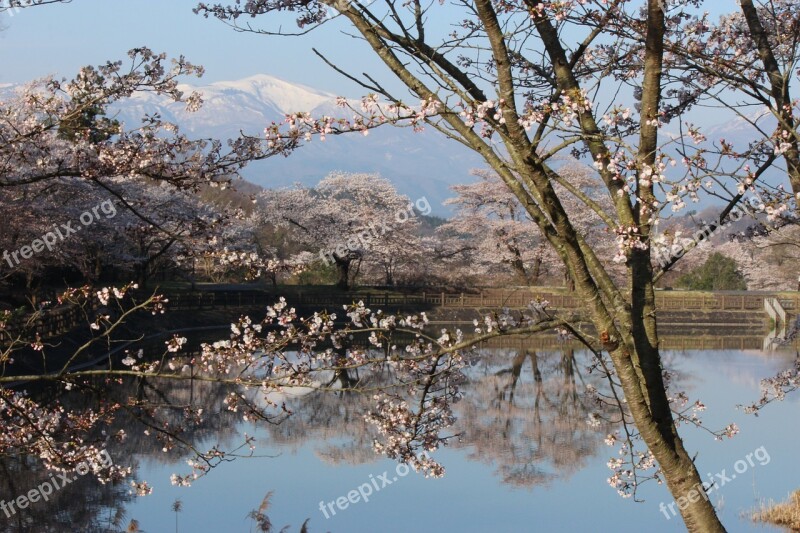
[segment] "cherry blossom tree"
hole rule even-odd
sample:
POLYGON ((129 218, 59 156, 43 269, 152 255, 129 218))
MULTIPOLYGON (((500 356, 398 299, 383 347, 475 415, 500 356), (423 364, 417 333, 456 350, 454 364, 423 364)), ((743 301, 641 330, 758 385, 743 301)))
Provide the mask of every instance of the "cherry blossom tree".
POLYGON ((393 228, 391 235, 384 239, 373 243, 369 249, 369 255, 365 256, 364 273, 366 278, 382 285, 393 286, 410 277, 415 273, 420 263, 425 260, 421 238, 417 232, 419 224, 414 218, 421 216, 406 205, 406 210, 399 212, 407 213, 409 218, 407 222, 398 223, 396 217, 392 224, 393 228))
POLYGON ((797 279, 800 274, 797 267, 797 237, 798 231, 794 225, 782 231, 765 236, 756 237, 748 240, 734 239, 716 248, 719 252, 735 260, 746 279, 749 290, 761 290, 784 291, 797 289, 797 279), (769 268, 764 267, 769 264, 769 268))
MULTIPOLYGON (((730 26, 726 17, 715 25, 696 12, 699 2, 570 1, 553 3, 530 1, 494 3, 488 0, 463 1, 446 8, 415 2, 346 3, 275 0, 232 4, 198 4, 197 13, 218 18, 240 28, 274 36, 288 33, 268 23, 273 12, 294 11, 302 35, 337 13, 421 104, 410 108, 373 73, 359 78, 326 56, 326 61, 371 92, 349 126, 357 132, 384 124, 410 123, 417 128, 430 125, 478 153, 513 193, 566 268, 598 334, 588 340, 597 351, 608 352, 638 434, 649 450, 636 461, 639 466, 656 467, 677 500, 703 488, 701 476, 678 434, 662 372, 654 284, 679 258, 659 268, 652 265, 651 240, 663 210, 680 211, 719 181, 722 192, 733 189, 718 217, 721 225, 742 198, 760 184, 759 179, 782 156, 791 158, 794 117, 777 139, 766 131, 749 147, 733 149, 723 143, 710 150, 697 145, 705 140, 700 129, 686 120, 692 106, 721 96, 730 63, 726 56, 708 55, 709 76, 696 86, 673 50, 679 38, 688 45, 690 59, 716 47, 714 37, 695 29, 708 24, 725 33, 730 26), (625 268, 626 282, 613 279, 598 251, 582 234, 556 183, 597 214, 616 233, 618 250, 613 259, 625 268), (607 211, 568 182, 554 163, 555 157, 566 152, 591 159, 614 207, 607 211), (453 16, 451 33, 429 31, 429 20, 453 16), (680 126, 666 135, 665 130, 674 119, 680 126), (378 104, 378 94, 390 103, 378 104)), ((793 69, 776 72, 768 52, 792 66, 798 55, 789 32, 781 32, 800 12, 794 2, 781 2, 781 24, 768 25, 750 1, 741 4, 748 26, 753 54, 731 69, 754 81, 770 76, 775 100, 780 74, 786 86, 793 69)), ((681 508, 683 519, 691 531, 724 531, 711 503, 702 498, 681 508)), ((309 136, 324 134, 330 120, 300 114, 287 118, 288 127, 302 129, 309 136)), ((769 205, 777 215, 791 210, 792 195, 773 190, 769 205)), ((772 104, 785 123, 788 102, 776 100, 772 104)), ((635 491, 636 484, 612 477, 619 489, 635 491)), ((279 126, 268 126, 267 137, 275 136, 279 126)), ((729 85, 747 92, 747 86, 733 81, 729 85)))
MULTIPOLYGON (((482 271, 497 275, 497 269, 487 267, 491 265, 504 265, 510 268, 518 284, 538 284, 544 275, 553 275, 562 268, 555 266, 560 263, 552 250, 538 232, 531 231, 533 221, 513 194, 496 174, 485 171, 474 171, 481 181, 468 185, 458 185, 451 188, 459 195, 446 203, 459 206, 456 216, 438 229, 441 236, 448 233, 464 236, 467 241, 461 250, 470 257, 470 263, 480 269, 483 262, 482 271)), ((610 245, 610 229, 593 211, 585 209, 582 203, 566 192, 560 184, 555 188, 564 195, 567 210, 588 241, 597 248, 610 245)), ((591 169, 571 159, 560 165, 559 172, 572 187, 591 198, 605 209, 610 209, 610 202, 601 189, 601 183, 593 178, 591 169)))
MULTIPOLYGON (((797 72, 800 48, 796 35, 800 19, 796 6, 791 0, 765 1, 743 0, 739 9, 725 15, 716 23, 707 12, 690 18, 680 9, 671 8, 666 45, 673 68, 667 76, 683 86, 683 104, 705 105, 730 107, 731 94, 737 99, 735 108, 740 118, 750 124, 764 148, 784 161, 781 171, 787 173, 793 194, 800 194, 799 104, 793 81, 797 72), (755 116, 740 110, 756 109, 755 116), (693 37, 689 40, 684 39, 687 34, 693 37), (703 96, 693 102, 697 95, 703 96)), ((720 139, 714 152, 745 151, 746 147, 735 147, 720 139)))
POLYGON ((575 355, 575 350, 565 347, 561 353, 521 350, 506 354, 501 351, 483 351, 482 361, 468 374, 476 375, 465 388, 465 399, 457 405, 458 427, 464 429, 464 442, 470 449, 470 457, 485 461, 490 457, 494 458, 503 481, 516 486, 529 486, 549 483, 555 478, 571 475, 593 455, 613 426, 608 420, 614 417, 614 409, 604 404, 602 413, 595 412, 595 405, 575 382, 589 378, 600 391, 606 388, 600 375, 583 375, 580 370, 586 367, 583 354, 575 355))
POLYGON ((138 284, 145 286, 149 278, 159 273, 175 268, 180 256, 192 256, 208 246, 229 222, 229 214, 200 201, 195 194, 177 190, 165 183, 148 184, 126 183, 116 186, 124 197, 127 205, 133 208, 135 212, 121 208, 120 218, 112 226, 116 236, 116 253, 110 258, 114 266, 125 268, 130 271, 138 284))
POLYGON ((537 285, 544 274, 549 273, 555 256, 551 254, 543 239, 536 233, 531 231, 531 221, 517 199, 494 173, 483 171, 474 171, 481 181, 467 185, 457 185, 450 188, 459 195, 445 203, 458 206, 458 211, 452 219, 437 229, 440 234, 452 233, 463 238, 464 243, 462 249, 472 267, 497 276, 499 268, 509 268, 515 280, 520 285, 537 285))
MULTIPOLYGON (((84 67, 73 80, 45 78, 16 89, 3 89, 0 106, 0 200, 10 216, 9 230, 0 239, 9 258, 0 265, 0 280, 23 279, 30 292, 49 275, 60 281, 65 273, 78 271, 85 282, 97 281, 106 267, 111 265, 119 276, 130 270, 142 286, 151 275, 180 268, 179 258, 195 258, 213 245, 212 234, 239 217, 234 210, 201 201, 197 195, 211 189, 225 189, 239 176, 238 172, 250 161, 290 152, 301 143, 294 132, 270 141, 244 136, 227 142, 211 139, 191 139, 157 115, 143 117, 140 124, 126 124, 109 117, 111 108, 135 93, 148 92, 186 105, 190 112, 202 106, 202 97, 196 93, 185 95, 178 87, 183 77, 203 75, 203 69, 181 57, 171 60, 144 47, 130 50, 128 60, 84 67), (91 225, 91 231, 71 231, 55 245, 37 251, 36 261, 21 261, 13 253, 40 242, 44 235, 59 231, 63 225, 75 225, 80 216, 101 204, 97 197, 115 209, 115 218, 91 225)), ((32 7, 50 2, 30 1, 0 5, 0 10, 32 7)), ((231 246, 243 251, 242 247, 226 242, 219 247, 231 246)))
POLYGON ((382 271, 386 284, 393 284, 397 266, 408 260, 417 246, 415 231, 419 224, 417 210, 425 205, 417 206, 404 195, 400 195, 388 180, 372 174, 331 173, 313 188, 298 187, 274 191, 266 191, 260 195, 266 222, 291 229, 296 239, 325 264, 335 264, 339 275, 338 287, 348 288, 357 276, 362 262, 371 262, 382 271))
POLYGON ((32 83, 4 102, 0 109, 2 118, 3 157, 0 169, 0 187, 12 187, 46 181, 59 177, 78 177, 112 189, 106 181, 119 177, 145 177, 169 182, 178 187, 191 190, 202 184, 227 182, 246 161, 247 148, 241 143, 234 143, 230 152, 224 153, 220 141, 190 140, 179 132, 176 125, 164 122, 158 117, 144 117, 141 125, 132 128, 104 118, 107 107, 135 92, 151 92, 186 104, 188 109, 195 109, 203 103, 198 93, 185 96, 177 87, 181 76, 202 75, 203 70, 180 57, 169 64, 165 55, 142 48, 131 50, 127 69, 122 61, 107 63, 98 67, 84 67, 74 80, 43 79, 32 83))
MULTIPOLYGON (((5 189, 8 193, 3 204, 10 211, 19 212, 21 217, 10 220, 10 230, 1 241, 7 257, 0 269, 6 276, 26 276, 30 283, 34 278, 57 277, 53 272, 65 274, 76 271, 85 282, 94 283, 104 277, 132 277, 143 286, 150 277, 180 268, 179 259, 203 254, 219 242, 220 246, 241 246, 239 240, 246 239, 248 234, 240 213, 203 202, 193 193, 177 189, 165 182, 119 178, 106 181, 124 200, 124 204, 95 184, 76 178, 61 178, 43 183, 5 189), (46 247, 26 261, 13 253, 36 240, 45 240, 46 247)), ((254 247, 252 232, 248 246, 254 247)))
MULTIPOLYGON (((727 203, 717 218, 722 225, 742 198, 760 191, 775 218, 793 211, 794 196, 777 187, 763 187, 761 178, 782 158, 790 164, 792 144, 785 103, 772 102, 784 129, 778 136, 762 131, 748 148, 705 147, 703 132, 687 120, 691 108, 719 95, 716 88, 726 83, 726 57, 709 56, 710 76, 696 87, 672 42, 689 36, 690 50, 704 51, 715 46, 702 15, 695 12, 701 1, 567 1, 563 2, 467 0, 446 6, 389 0, 373 3, 294 0, 260 0, 229 5, 200 3, 195 11, 262 34, 286 33, 268 26, 272 12, 296 12, 300 34, 330 19, 331 10, 361 38, 419 103, 406 104, 372 73, 358 78, 326 57, 327 62, 370 91, 358 104, 342 98, 340 104, 354 113, 350 120, 297 112, 280 124, 266 124, 264 140, 243 139, 234 149, 257 146, 282 153, 314 138, 390 125, 432 127, 477 152, 510 190, 565 268, 594 328, 585 332, 568 317, 553 316, 540 301, 522 314, 505 310, 487 315, 469 340, 459 331, 442 330, 438 337, 424 332, 425 316, 391 317, 356 304, 345 309, 353 328, 337 329, 330 314, 301 318, 283 301, 269 308, 262 325, 245 318, 233 325, 229 339, 205 345, 196 365, 207 379, 231 379, 262 394, 259 406, 235 390, 224 400, 228 408, 248 418, 268 418, 280 409, 268 394, 284 387, 316 387, 356 368, 389 364, 400 387, 385 386, 364 418, 381 434, 374 449, 436 476, 443 472, 441 465, 414 453, 419 449, 432 450, 447 441, 464 366, 475 343, 500 335, 553 331, 576 336, 591 349, 613 392, 605 399, 618 409, 625 435, 609 435, 609 442, 619 441, 629 464, 615 458, 610 484, 629 497, 645 479, 664 481, 677 500, 689 503, 680 509, 689 531, 724 531, 710 501, 695 497, 704 483, 677 427, 696 422, 685 395, 671 391, 659 349, 654 283, 681 258, 676 256, 660 267, 652 263, 658 219, 707 194, 723 196, 727 203), (558 163, 566 153, 592 163, 612 206, 609 210, 575 184, 558 163), (616 248, 612 254, 595 245, 577 219, 590 211, 616 234, 616 248), (376 351, 361 350, 344 344, 358 330, 369 335, 376 351), (452 16, 452 34, 428 30, 433 16, 438 20, 452 16), (624 280, 613 277, 610 261, 624 270, 624 280), (402 349, 395 341, 400 332, 412 336, 402 349), (568 208, 570 197, 584 207, 577 214, 568 208), (319 351, 328 340, 334 348, 319 351), (679 127, 665 131, 674 120, 679 127)), ((59 412, 3 389, 13 432, 4 437, 5 449, 68 462, 89 448, 59 449, 52 427, 36 428, 44 437, 32 440, 29 419, 49 421, 80 443, 83 429, 59 412)), ((779 79, 765 50, 793 65, 797 50, 777 37, 785 21, 795 20, 800 8, 786 0, 780 24, 766 24, 764 10, 754 9, 763 30, 747 23, 759 57, 745 64, 747 77, 779 79)), ((163 359, 143 361, 127 356, 118 367, 94 371, 69 371, 69 365, 48 379, 67 387, 95 375, 182 379, 163 359)), ((97 297, 141 310, 164 305, 155 297, 143 302, 127 302, 125 291, 104 290, 97 297)), ((37 143, 21 142, 10 154, 22 169, 35 168, 37 143)), ((192 465, 193 472, 175 478, 178 485, 205 473, 222 452, 214 448, 192 465)), ((182 183, 182 174, 154 159, 159 174, 182 183)), ((296 209, 314 208, 314 194, 297 193, 296 209)), ((9 345, 29 344, 42 351, 43 343, 11 335, 9 345)), ((340 227, 351 232, 367 221, 368 212, 340 227)), ((105 123, 101 129, 86 129, 83 136, 95 139, 114 125, 105 123)), ((178 352, 186 341, 178 337, 167 342, 166 352, 178 352)), ((357 238, 338 255, 347 258, 359 247, 357 238)), ((738 429, 731 425, 714 436, 733 436, 738 429)), ((792 384, 790 376, 776 385, 781 392, 792 384)), ((34 181, 49 175, 46 170, 31 172, 34 181)), ((102 314, 93 325, 111 329, 102 314)), ((69 131, 80 130, 82 121, 69 121, 69 131)), ((745 18, 753 19, 747 2, 741 2, 745 18)), ((211 151, 215 169, 225 158, 211 151)), ((45 170, 57 165, 53 158, 44 158, 45 170)), ((748 89, 734 80, 730 90, 748 89)), ((715 25, 725 31, 728 18, 715 25)), ((797 76, 791 68, 780 74, 797 76)), ((330 221, 341 215, 328 211, 330 221)), ((92 420, 109 415, 102 410, 92 420)))

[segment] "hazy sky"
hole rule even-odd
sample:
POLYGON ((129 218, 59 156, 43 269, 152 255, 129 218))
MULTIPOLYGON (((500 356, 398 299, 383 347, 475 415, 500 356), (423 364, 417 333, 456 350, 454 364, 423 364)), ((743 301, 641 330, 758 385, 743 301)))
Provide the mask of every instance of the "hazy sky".
MULTIPOLYGON (((341 64, 350 72, 376 74, 381 83, 403 99, 409 94, 385 68, 375 54, 361 41, 342 35, 342 31, 348 29, 346 20, 333 19, 307 36, 287 38, 238 32, 216 19, 206 19, 192 12, 198 0, 74 0, 70 3, 40 6, 0 14, 0 55, 3 67, 0 71, 0 83, 21 82, 50 74, 71 77, 84 65, 125 58, 128 49, 144 46, 171 56, 184 55, 191 61, 207 68, 201 84, 222 80, 236 80, 256 74, 267 74, 339 95, 354 97, 363 95, 366 91, 335 72, 313 53, 312 47, 316 47, 337 64, 341 64)), ((429 18, 427 35, 449 32, 448 26, 439 20, 461 20, 448 3, 440 7, 437 2, 436 15, 429 18)), ((274 30, 279 21, 285 29, 296 30, 295 15, 290 13, 276 19, 275 14, 255 19, 253 23, 269 19, 274 30)), ((711 123, 720 122, 720 117, 702 113, 698 116, 711 123)), ((215 0, 226 4, 235 0, 215 0)), ((714 11, 721 8, 718 4, 713 4, 714 11)))
MULTIPOLYGON (((69 4, 48 5, 0 14, 0 55, 3 67, 0 73, 0 83, 21 82, 49 74, 72 76, 81 65, 102 63, 107 60, 124 58, 127 50, 142 46, 173 56, 184 54, 190 61, 207 67, 204 82, 237 79, 260 73, 269 74, 290 81, 349 96, 361 95, 363 91, 331 70, 311 50, 313 45, 334 59, 372 71, 380 68, 378 60, 359 43, 337 34, 344 26, 335 20, 309 36, 301 38, 283 38, 237 32, 219 21, 195 15, 191 9, 198 4, 196 0, 74 0, 69 4)), ((292 17, 287 17, 284 27, 296 29, 292 17)))

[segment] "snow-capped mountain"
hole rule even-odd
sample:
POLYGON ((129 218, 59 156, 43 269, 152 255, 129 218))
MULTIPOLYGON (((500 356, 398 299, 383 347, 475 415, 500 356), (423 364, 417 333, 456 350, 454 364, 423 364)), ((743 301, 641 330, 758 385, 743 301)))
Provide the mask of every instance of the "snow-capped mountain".
MULTIPOLYGON (((485 166, 480 158, 459 144, 431 130, 415 134, 411 129, 386 126, 371 131, 368 136, 354 135, 329 136, 325 142, 315 139, 287 157, 276 157, 251 164, 243 173, 249 181, 267 188, 278 188, 299 183, 312 186, 332 171, 379 173, 393 182, 400 191, 415 200, 425 196, 432 206, 434 214, 449 215, 451 210, 440 204, 453 195, 450 185, 473 181, 469 170, 485 166)), ((214 138, 223 140, 238 137, 241 132, 254 136, 262 135, 265 127, 274 121, 280 123, 287 113, 306 111, 315 116, 323 115, 350 118, 349 112, 336 106, 336 95, 286 81, 267 75, 255 75, 241 80, 216 82, 204 85, 181 85, 180 89, 187 95, 194 91, 202 93, 204 103, 200 110, 192 113, 186 111, 185 106, 149 93, 138 93, 114 106, 108 114, 134 129, 146 114, 159 114, 164 120, 178 124, 190 137, 214 138)), ((0 84, 0 99, 9 97, 24 84, 0 84)))
POLYGON ((198 89, 209 97, 225 94, 232 94, 241 93, 252 97, 261 102, 268 103, 273 107, 284 112, 306 110, 313 110, 325 104, 334 104, 336 95, 329 93, 324 93, 302 85, 290 83, 267 75, 256 75, 236 81, 229 81, 217 82, 198 89))
MULTIPOLYGON (((356 135, 329 136, 324 143, 316 138, 288 157, 276 157, 251 164, 243 173, 249 181, 266 188, 277 188, 299 183, 312 186, 331 171, 376 172, 391 180, 400 191, 415 200, 425 195, 437 215, 449 215, 452 211, 440 204, 453 195, 450 185, 473 181, 470 169, 485 167, 485 163, 474 153, 430 128, 423 133, 414 133, 411 129, 386 126, 371 131, 367 137, 356 135)), ((182 85, 181 90, 188 94, 194 91, 202 93, 204 104, 200 110, 192 113, 186 111, 185 106, 148 93, 136 94, 111 111, 115 116, 130 127, 135 127, 145 114, 159 113, 165 120, 179 124, 182 130, 191 136, 222 139, 235 138, 242 132, 251 135, 262 135, 264 128, 272 122, 282 122, 286 113, 308 111, 314 116, 325 115, 350 118, 347 111, 336 106, 336 95, 279 79, 268 75, 261 74, 234 81, 221 81, 203 85, 182 85)), ((753 127, 742 118, 734 118, 704 130, 710 143, 724 138, 738 149, 745 149, 753 137, 753 127)), ((760 126, 770 133, 775 127, 775 119, 767 115, 759 120, 760 126)), ((0 99, 20 85, 0 84, 0 99)))
POLYGON ((192 113, 186 111, 184 105, 172 102, 168 103, 162 98, 149 93, 140 93, 125 101, 118 111, 124 121, 134 124, 146 113, 158 112, 167 120, 176 122, 188 132, 219 137, 232 137, 243 131, 249 134, 259 134, 269 122, 282 119, 285 113, 300 111, 318 112, 336 102, 334 95, 314 91, 304 86, 296 85, 265 75, 258 75, 236 81, 224 81, 201 86, 183 84, 178 87, 186 94, 197 92, 202 93, 204 104, 200 111, 192 113))
MULTIPOLYGON (((267 188, 289 186, 297 182, 307 185, 314 184, 331 171, 376 172, 391 180, 400 191, 415 200, 425 195, 438 214, 447 214, 450 210, 440 205, 443 200, 452 196, 449 185, 472 181, 469 170, 483 166, 481 160, 471 152, 433 131, 415 133, 409 128, 382 127, 371 131, 367 138, 356 134, 330 137, 324 142, 315 139, 288 157, 277 157, 255 163, 245 170, 244 175, 250 181, 267 188)), ((217 82, 202 86, 182 85, 181 90, 188 94, 193 91, 202 92, 204 104, 198 112, 188 113, 182 104, 171 103, 151 94, 136 94, 116 109, 117 118, 133 127, 144 114, 159 113, 164 119, 179 124, 182 130, 192 136, 227 139, 238 136, 240 131, 252 135, 260 135, 269 123, 282 121, 285 114, 300 111, 309 111, 315 116, 326 115, 347 117, 346 111, 336 107, 336 95, 288 82, 266 75, 257 75, 240 80, 217 82)))
POLYGON ((722 139, 734 144, 736 148, 744 150, 755 137, 754 123, 766 133, 771 134, 776 129, 778 122, 774 115, 765 108, 748 114, 743 116, 735 116, 731 119, 706 129, 704 132, 709 139, 715 141, 722 139))

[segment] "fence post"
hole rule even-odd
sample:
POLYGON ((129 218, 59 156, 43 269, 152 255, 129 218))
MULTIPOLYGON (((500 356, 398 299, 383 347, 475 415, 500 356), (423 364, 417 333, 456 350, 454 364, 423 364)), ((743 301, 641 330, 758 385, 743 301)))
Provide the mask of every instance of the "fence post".
POLYGON ((441 294, 441 307, 444 307, 445 305, 445 294, 443 291, 441 294))

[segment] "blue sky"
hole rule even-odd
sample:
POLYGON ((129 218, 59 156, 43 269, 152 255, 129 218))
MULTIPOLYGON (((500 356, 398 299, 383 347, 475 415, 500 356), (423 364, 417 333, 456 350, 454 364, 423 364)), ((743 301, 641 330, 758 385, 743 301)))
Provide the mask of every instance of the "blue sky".
MULTIPOLYGON (((313 45, 334 58, 373 71, 382 67, 360 42, 346 40, 346 49, 342 48, 341 24, 335 21, 303 38, 282 38, 236 32, 219 21, 195 15, 191 9, 197 5, 196 0, 74 0, 69 4, 43 6, 0 14, 0 56, 4 65, 0 75, 0 83, 22 82, 49 74, 72 76, 81 66, 124 58, 128 49, 144 46, 171 56, 184 55, 193 62, 206 67, 205 82, 236 79, 263 73, 339 94, 351 96, 360 95, 363 91, 331 70, 311 50, 313 45), (337 42, 335 49, 325 43, 337 42)), ((287 17, 284 27, 296 28, 292 17, 287 17)))
MULTIPOLYGON (((364 90, 335 72, 312 52, 314 46, 336 63, 343 65, 351 72, 377 74, 379 80, 394 92, 403 95, 407 94, 363 42, 343 36, 342 32, 349 29, 345 20, 333 20, 306 36, 298 38, 284 38, 235 31, 220 21, 195 15, 192 10, 199 0, 73 0, 67 4, 57 4, 0 13, 0 54, 4 66, 0 73, 0 83, 22 82, 50 74, 71 77, 81 66, 124 58, 129 49, 142 46, 173 56, 183 54, 191 61, 206 67, 205 82, 239 79, 256 74, 269 74, 289 81, 346 96, 361 96, 364 90)), ((463 14, 446 4, 441 7, 438 3, 428 22, 428 35, 449 33, 449 27, 435 20, 446 10, 451 21, 459 21, 463 14)), ((267 17, 275 28, 277 20, 285 29, 295 30, 294 14, 277 17, 273 14, 267 17)), ((232 4, 234 0, 217 0, 232 4)), ((720 6, 716 5, 711 6, 715 12, 720 6)), ((256 20, 263 23, 265 17, 256 20)))
MULTIPOLYGON (((313 53, 312 48, 317 48, 335 63, 356 75, 367 71, 396 95, 407 99, 409 93, 386 68, 366 44, 342 34, 352 32, 345 19, 334 19, 304 37, 278 37, 236 31, 218 20, 205 18, 192 12, 199 0, 73 0, 69 3, 49 5, 0 13, 0 56, 3 68, 0 72, 0 83, 17 83, 48 75, 72 77, 81 66, 125 58, 128 49, 145 46, 173 57, 183 54, 191 61, 207 68, 202 82, 186 80, 194 84, 240 79, 257 74, 266 74, 339 95, 357 98, 367 91, 338 74, 313 53)), ((431 14, 427 33, 434 41, 450 30, 441 20, 458 21, 462 16, 453 6, 436 4, 436 11, 431 14)), ((278 24, 288 30, 296 30, 295 14, 273 15, 255 20, 263 24, 267 18, 274 29, 278 24)), ((695 112, 699 121, 712 124, 730 119, 700 110, 695 112)), ((721 6, 707 3, 703 6, 717 12, 721 6)), ((216 0, 227 4, 235 0, 216 0)))

